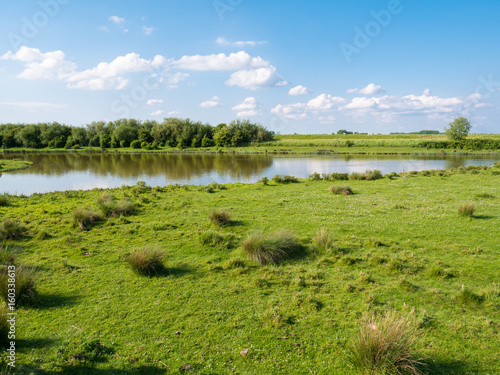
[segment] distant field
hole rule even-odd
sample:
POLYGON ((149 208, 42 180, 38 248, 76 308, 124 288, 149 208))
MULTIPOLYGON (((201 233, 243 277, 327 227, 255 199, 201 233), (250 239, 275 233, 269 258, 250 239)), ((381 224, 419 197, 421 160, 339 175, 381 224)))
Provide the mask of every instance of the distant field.
POLYGON ((20 197, 8 196, 0 208, 1 221, 10 218, 26 228, 23 236, 4 243, 16 256, 14 263, 27 265, 36 272, 38 303, 17 310, 17 374, 175 374, 183 372, 201 374, 360 374, 349 367, 348 354, 365 316, 392 310, 411 318, 423 337, 418 347, 428 363, 425 374, 500 374, 500 250, 497 237, 500 224, 500 168, 470 167, 447 171, 410 173, 374 180, 324 181, 302 180, 298 183, 240 184, 231 185, 147 187, 142 184, 111 190, 73 191, 20 197), (302 245, 302 251, 278 265, 261 265, 247 258, 242 243, 256 229, 269 233, 278 229, 289 230, 302 245), (165 252, 165 271, 154 277, 138 276, 125 261, 127 254, 145 246, 165 252), (97 203, 104 192, 115 196, 122 206, 137 210, 97 219, 81 226, 75 220, 81 208, 102 214, 97 203), (229 225, 220 227, 208 220, 213 209, 224 209, 231 215, 229 225), (477 207, 472 217, 459 216, 459 206, 471 202, 477 207), (329 186, 350 185, 353 195, 333 195, 329 186), (321 247, 315 239, 323 228, 327 240, 321 247))

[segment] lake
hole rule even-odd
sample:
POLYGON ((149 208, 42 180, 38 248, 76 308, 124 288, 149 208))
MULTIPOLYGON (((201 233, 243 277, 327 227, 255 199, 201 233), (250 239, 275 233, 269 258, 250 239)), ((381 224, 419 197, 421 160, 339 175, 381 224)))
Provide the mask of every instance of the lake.
POLYGON ((203 185, 213 182, 223 183, 246 182, 255 182, 265 176, 271 178, 277 174, 286 174, 304 178, 315 172, 320 173, 345 172, 363 172, 369 169, 379 169, 384 173, 434 169, 446 169, 472 165, 488 165, 500 160, 499 155, 368 155, 343 155, 313 156, 222 154, 204 153, 142 153, 135 154, 105 153, 6 153, 1 158, 29 160, 35 164, 29 169, 0 174, 0 193, 31 195, 35 193, 70 190, 86 190, 96 188, 110 188, 134 184, 138 181, 144 181, 151 186, 161 186, 171 184, 182 184, 203 185))

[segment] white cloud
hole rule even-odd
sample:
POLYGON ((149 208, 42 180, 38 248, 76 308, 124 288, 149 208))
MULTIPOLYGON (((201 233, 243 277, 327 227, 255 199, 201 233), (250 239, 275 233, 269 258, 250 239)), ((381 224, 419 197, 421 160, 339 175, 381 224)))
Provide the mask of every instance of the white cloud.
POLYGON ((271 109, 271 113, 274 113, 282 116, 286 118, 295 119, 305 119, 307 116, 306 107, 306 103, 296 103, 294 104, 283 105, 281 104, 277 105, 275 108, 271 109))
POLYGON ((354 93, 358 93, 362 95, 372 95, 376 94, 383 93, 385 92, 382 87, 373 83, 370 83, 365 87, 361 89, 355 88, 357 89, 350 89, 346 92, 350 94, 354 93))
POLYGON ((181 112, 179 111, 171 111, 167 113, 167 115, 172 116, 181 114, 181 112))
POLYGON ((211 108, 218 107, 224 105, 220 102, 220 98, 218 96, 214 96, 213 98, 207 101, 202 102, 200 105, 200 107, 205 108, 211 108))
POLYGON ((243 102, 236 106, 232 107, 233 110, 238 111, 236 115, 238 117, 249 117, 253 116, 262 115, 261 109, 262 105, 258 103, 255 97, 247 97, 243 102))
POLYGON ((123 24, 125 21, 125 19, 123 18, 121 18, 117 16, 111 16, 110 18, 109 16, 109 21, 110 21, 116 24, 117 25, 123 24))
POLYGON ((301 95, 305 95, 310 93, 311 92, 307 87, 300 85, 297 86, 290 89, 288 95, 296 96, 301 95))
POLYGON ((235 70, 247 68, 255 68, 269 66, 269 62, 265 61, 260 57, 253 57, 243 51, 227 55, 223 53, 208 55, 193 55, 191 56, 187 55, 182 57, 178 60, 171 62, 171 65, 175 68, 198 71, 216 71, 235 70))
POLYGON ((433 94, 431 92, 430 89, 425 89, 423 93, 424 96, 429 96, 433 94))
POLYGON ((233 46, 242 47, 249 46, 254 47, 258 45, 266 44, 269 42, 263 41, 239 41, 231 42, 226 39, 222 37, 220 37, 216 40, 217 44, 229 46, 233 46))
POLYGON ((163 100, 161 99, 149 99, 146 104, 149 106, 151 106, 161 104, 163 103, 163 100))
POLYGON ((144 26, 142 27, 143 33, 143 35, 148 36, 152 34, 154 30, 154 28, 152 27, 148 27, 144 26))
POLYGON ((9 101, 0 102, 0 105, 8 106, 22 110, 33 112, 40 110, 47 111, 58 111, 67 107, 67 105, 63 104, 57 104, 45 102, 29 102, 9 101))
POLYGON ((288 84, 277 74, 276 67, 272 66, 262 68, 245 70, 241 70, 234 72, 226 82, 227 85, 232 86, 237 86, 252 90, 255 90, 259 88, 266 88, 276 86, 282 86, 288 84))
MULTIPOLYGON (((67 82, 67 87, 74 89, 104 90, 107 89, 122 89, 130 82, 123 76, 130 73, 143 72, 165 66, 166 60, 163 56, 157 55, 151 60, 144 59, 135 53, 130 53, 124 56, 120 56, 110 62, 101 62, 94 68, 78 72, 76 63, 65 60, 65 54, 61 51, 57 51, 42 53, 38 49, 22 46, 16 54, 10 51, 3 55, 0 59, 22 61, 25 66, 25 70, 18 75, 19 78, 30 79, 40 79, 61 80, 67 82)), ((176 81, 180 77, 174 77, 176 81)))
POLYGON ((346 102, 346 99, 340 97, 334 96, 333 97, 329 94, 322 94, 311 100, 307 103, 307 108, 314 110, 329 110, 346 102))
POLYGON ((164 75, 160 81, 165 83, 167 88, 174 89, 172 88, 177 88, 179 83, 184 80, 187 79, 190 75, 186 73, 184 73, 179 72, 172 74, 173 73, 168 73, 164 75))
POLYGON ((155 111, 149 114, 152 116, 160 116, 165 112, 162 110, 159 110, 155 111))

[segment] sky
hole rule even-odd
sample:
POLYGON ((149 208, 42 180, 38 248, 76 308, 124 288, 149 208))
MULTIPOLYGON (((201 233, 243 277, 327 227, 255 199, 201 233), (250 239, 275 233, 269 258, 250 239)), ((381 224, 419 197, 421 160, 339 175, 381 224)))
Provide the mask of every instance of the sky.
POLYGON ((498 45, 500 4, 498 0, 467 1, 463 0, 360 0, 356 1, 282 0, 172 0, 165 1, 93 0, 0 1, 0 123, 30 123, 54 121, 81 127, 93 121, 110 121, 122 118, 162 121, 166 117, 180 117, 215 125, 238 119, 249 119, 281 134, 330 134, 342 129, 359 132, 378 133, 442 130, 455 118, 463 115, 471 121, 473 133, 498 133, 500 108, 500 49, 498 45))

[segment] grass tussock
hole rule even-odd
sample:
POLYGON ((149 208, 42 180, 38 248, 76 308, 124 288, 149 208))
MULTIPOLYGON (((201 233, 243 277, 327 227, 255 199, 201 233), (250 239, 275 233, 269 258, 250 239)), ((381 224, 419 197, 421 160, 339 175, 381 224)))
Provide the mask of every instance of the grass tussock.
POLYGON ((334 239, 332 235, 324 229, 320 229, 314 236, 312 240, 312 244, 314 249, 318 251, 323 251, 331 249, 334 247, 334 239))
POLYGON ((90 226, 101 219, 101 215, 98 213, 89 209, 83 208, 82 207, 77 209, 73 213, 73 223, 75 227, 77 226, 81 228, 81 230, 85 231, 89 230, 90 226))
POLYGON ((138 248, 126 256, 125 260, 137 274, 145 276, 153 276, 161 274, 165 269, 163 262, 164 256, 164 252, 160 250, 152 248, 146 247, 141 247, 143 248, 138 248))
POLYGON ((0 194, 0 206, 4 206, 4 207, 9 205, 11 200, 9 195, 5 193, 4 194, 0 194))
POLYGON ((6 246, 0 245, 0 265, 3 266, 13 264, 16 257, 16 253, 11 248, 6 246))
POLYGON ((12 219, 4 219, 0 224, 0 239, 6 240, 8 239, 13 240, 21 238, 26 234, 27 228, 23 224, 16 220, 12 219))
POLYGON ((352 195, 353 193, 351 187, 347 186, 331 186, 327 189, 333 194, 336 195, 341 195, 339 194, 346 195, 352 195))
POLYGON ((0 296, 6 303, 9 299, 8 285, 10 284, 15 272, 15 306, 26 306, 36 304, 38 301, 38 294, 36 289, 35 272, 29 268, 21 265, 16 267, 14 272, 6 267, 0 267, 0 296))
POLYGON ((474 203, 464 203, 458 208, 458 212, 460 216, 466 217, 470 217, 472 218, 474 213, 476 209, 476 207, 474 203))
POLYGON ((201 245, 219 249, 229 249, 233 245, 234 235, 228 235, 212 230, 201 232, 198 235, 198 240, 201 245))
POLYGON ((7 320, 8 320, 8 315, 7 317, 8 310, 7 306, 1 302, 0 307, 0 347, 6 347, 10 340, 8 338, 9 329, 10 327, 7 320))
POLYGON ((373 317, 366 320, 362 325, 358 336, 355 338, 349 359, 354 368, 363 374, 423 374, 420 368, 424 365, 415 348, 420 338, 418 328, 410 318, 392 311, 379 318, 373 317))
POLYGON ((101 212, 104 217, 116 217, 125 216, 133 214, 136 210, 135 203, 128 199, 123 199, 119 201, 113 196, 104 192, 97 200, 97 204, 101 212))
POLYGON ((257 262, 262 265, 267 264, 276 264, 290 257, 299 250, 301 246, 297 239, 289 232, 283 230, 270 233, 266 233, 259 231, 251 233, 243 242, 242 247, 249 259, 257 262))
POLYGON ((456 300, 461 303, 465 305, 478 305, 484 302, 484 297, 480 295, 474 293, 466 288, 462 288, 462 289, 455 297, 456 300))
POLYGON ((211 211, 209 218, 212 223, 220 227, 222 227, 227 226, 231 224, 231 219, 230 214, 228 211, 216 209, 216 210, 211 211))
POLYGON ((384 178, 380 170, 367 170, 365 173, 353 172, 349 175, 349 179, 352 180, 376 180, 384 178))

